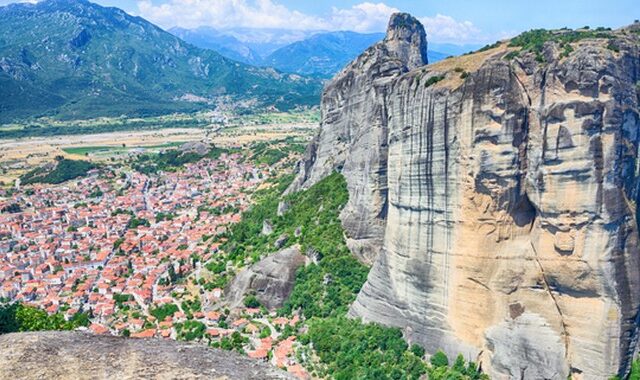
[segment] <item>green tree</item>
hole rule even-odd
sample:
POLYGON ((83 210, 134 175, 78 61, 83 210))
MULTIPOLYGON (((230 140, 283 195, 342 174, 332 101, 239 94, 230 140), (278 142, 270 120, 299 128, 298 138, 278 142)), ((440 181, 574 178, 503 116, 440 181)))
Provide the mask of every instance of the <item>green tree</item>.
POLYGON ((418 357, 422 358, 425 354, 425 349, 421 346, 417 344, 412 344, 410 349, 412 353, 418 357))
POLYGON ((158 321, 162 321, 171 316, 179 310, 177 305, 169 303, 150 309, 150 314, 155 317, 158 321))
POLYGON ((443 351, 439 350, 430 358, 430 363, 435 367, 446 367, 449 365, 449 361, 446 354, 443 351))
POLYGON ((168 267, 168 274, 170 283, 174 283, 177 281, 178 277, 175 271, 174 265, 171 262, 168 267))
POLYGON ((256 297, 255 295, 251 294, 247 296, 246 296, 244 300, 244 303, 245 307, 250 308, 257 308, 261 306, 260 302, 259 301, 256 297))

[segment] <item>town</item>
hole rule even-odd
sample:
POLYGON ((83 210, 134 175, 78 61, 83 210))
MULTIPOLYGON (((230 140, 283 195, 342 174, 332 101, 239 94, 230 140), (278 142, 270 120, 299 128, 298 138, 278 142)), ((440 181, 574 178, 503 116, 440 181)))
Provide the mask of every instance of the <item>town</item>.
POLYGON ((216 307, 224 296, 223 286, 209 281, 205 264, 219 252, 215 237, 224 233, 229 225, 240 220, 242 212, 250 206, 252 192, 262 186, 275 174, 270 166, 253 162, 239 152, 227 152, 216 158, 205 158, 185 165, 179 170, 145 174, 124 165, 114 165, 91 170, 86 177, 54 185, 37 184, 4 191, 5 201, 0 201, 0 209, 8 211, 0 214, 0 297, 7 302, 18 302, 45 310, 50 314, 61 313, 68 319, 79 313, 87 313, 90 319, 89 330, 96 334, 110 334, 141 338, 158 338, 202 341, 212 346, 244 352, 254 359, 269 361, 301 378, 309 376, 295 357, 295 336, 290 332, 300 319, 280 317, 258 305, 246 304, 238 310, 216 307))

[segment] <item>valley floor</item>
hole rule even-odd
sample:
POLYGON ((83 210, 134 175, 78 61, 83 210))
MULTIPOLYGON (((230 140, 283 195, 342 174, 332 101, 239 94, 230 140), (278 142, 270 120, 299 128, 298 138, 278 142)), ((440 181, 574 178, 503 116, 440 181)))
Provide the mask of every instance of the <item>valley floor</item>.
POLYGON ((52 160, 59 155, 74 159, 82 158, 102 162, 114 159, 125 158, 130 153, 142 150, 149 151, 157 151, 168 146, 195 141, 208 141, 223 147, 239 146, 257 141, 267 141, 291 136, 306 137, 316 128, 317 123, 301 123, 237 125, 228 127, 204 128, 172 128, 153 130, 111 132, 82 135, 68 135, 4 139, 0 138, 0 185, 9 186, 20 176, 32 168, 52 160))

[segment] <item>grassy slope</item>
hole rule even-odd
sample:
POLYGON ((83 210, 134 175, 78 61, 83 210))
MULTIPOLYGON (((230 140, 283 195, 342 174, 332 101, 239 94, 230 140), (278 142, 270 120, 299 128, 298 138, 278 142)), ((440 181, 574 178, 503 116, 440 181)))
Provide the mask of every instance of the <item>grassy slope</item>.
MULTIPOLYGON (((274 242, 284 234, 290 236, 285 246, 300 244, 307 254, 315 254, 319 259, 317 263, 308 265, 299 270, 293 292, 279 314, 289 316, 298 311, 304 316, 308 331, 300 336, 300 342, 306 345, 306 350, 313 351, 318 360, 309 360, 304 363, 315 375, 339 379, 369 378, 386 379, 417 379, 428 371, 432 379, 484 379, 473 363, 466 363, 460 357, 453 366, 440 362, 431 364, 420 359, 425 352, 418 345, 410 347, 404 340, 399 329, 386 327, 375 324, 363 324, 360 320, 346 318, 347 311, 366 279, 369 269, 354 258, 346 246, 343 230, 338 216, 348 199, 345 179, 340 173, 333 173, 307 190, 281 197, 292 177, 281 178, 271 189, 262 191, 256 204, 243 215, 241 222, 232 226, 222 249, 223 254, 207 265, 219 278, 230 277, 223 264, 230 258, 239 267, 258 260, 265 255, 275 251, 274 242), (272 223, 274 232, 267 236, 260 233, 265 219, 272 223), (289 203, 289 210, 281 216, 276 215, 280 200, 289 203), (300 227, 300 237, 295 237, 294 231, 300 227)), ((218 282, 223 285, 227 280, 218 282)))

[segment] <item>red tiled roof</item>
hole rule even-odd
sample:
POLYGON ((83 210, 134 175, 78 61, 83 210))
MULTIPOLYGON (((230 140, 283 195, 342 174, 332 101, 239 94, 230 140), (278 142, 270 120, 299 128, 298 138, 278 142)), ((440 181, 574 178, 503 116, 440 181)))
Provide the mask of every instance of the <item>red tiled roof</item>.
POLYGON ((95 323, 92 323, 89 328, 93 333, 98 334, 105 334, 109 332, 109 329, 103 325, 95 323))
POLYGON ((148 329, 137 333, 131 334, 131 337, 136 338, 150 338, 154 336, 156 332, 156 330, 154 329, 148 329))

